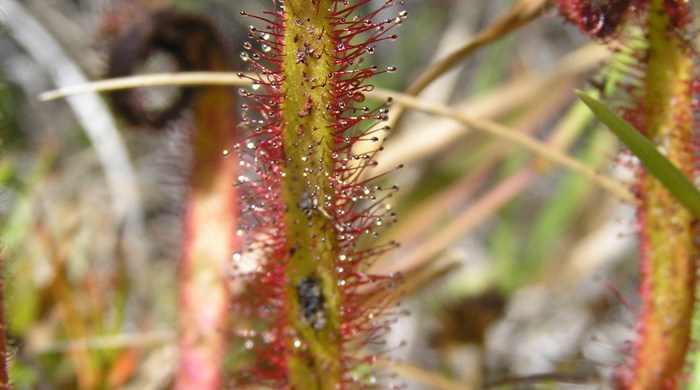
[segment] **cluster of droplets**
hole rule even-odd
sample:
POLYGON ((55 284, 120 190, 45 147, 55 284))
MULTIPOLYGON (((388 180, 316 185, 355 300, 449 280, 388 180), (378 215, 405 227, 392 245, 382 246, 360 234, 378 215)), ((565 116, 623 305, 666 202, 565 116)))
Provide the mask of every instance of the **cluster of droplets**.
MULTIPOLYGON (((595 0, 554 0, 555 5, 559 8, 560 13, 570 22, 577 25, 582 32, 591 36, 605 41, 615 37, 630 16, 646 9, 650 0, 609 0, 605 1, 595 0)), ((691 19, 685 2, 673 0, 665 0, 664 7, 671 20, 671 24, 680 30, 689 24, 691 19)))
POLYGON ((607 1, 591 0, 554 0, 555 5, 559 8, 560 13, 570 22, 577 25, 582 32, 591 36, 597 39, 606 40, 616 35, 630 13, 635 12, 646 5, 649 0, 611 0, 607 1))
MULTIPOLYGON (((360 104, 374 87, 365 83, 368 78, 381 73, 397 71, 394 66, 382 70, 375 66, 363 67, 363 56, 375 52, 378 42, 397 39, 390 31, 408 16, 404 10, 393 18, 379 19, 381 12, 403 3, 387 0, 375 10, 361 17, 356 14, 372 0, 347 1, 333 0, 330 9, 333 39, 335 50, 331 55, 334 67, 326 80, 316 80, 310 88, 322 87, 330 92, 324 101, 326 115, 332 118, 332 170, 324 171, 325 161, 309 161, 318 145, 305 145, 309 154, 301 157, 305 177, 323 172, 333 189, 333 196, 320 196, 321 190, 310 185, 297 204, 307 219, 298 223, 312 223, 312 216, 326 220, 338 246, 335 267, 338 287, 343 295, 341 311, 341 342, 349 352, 371 344, 383 345, 383 337, 396 315, 386 315, 394 304, 392 299, 376 295, 376 291, 393 291, 400 278, 399 274, 376 276, 364 272, 372 261, 398 245, 394 242, 376 243, 381 230, 395 221, 396 216, 386 201, 398 190, 395 186, 380 186, 363 177, 366 169, 377 164, 372 157, 381 147, 366 153, 353 153, 353 146, 359 142, 382 143, 390 100, 375 109, 360 104), (372 124, 361 129, 361 121, 372 124)), ((240 157, 241 171, 237 181, 243 210, 238 232, 245 240, 245 251, 233 255, 236 274, 248 276, 248 287, 233 309, 242 316, 252 318, 238 334, 245 349, 254 350, 258 356, 257 365, 247 374, 276 388, 286 385, 285 338, 292 337, 283 296, 290 282, 285 275, 285 267, 291 255, 284 233, 287 208, 281 195, 285 173, 282 166, 290 161, 284 152, 282 130, 286 122, 281 113, 283 76, 282 69, 284 22, 283 3, 277 11, 251 17, 264 24, 264 28, 251 26, 241 57, 251 73, 238 75, 252 81, 252 88, 239 90, 247 101, 242 107, 244 114, 241 126, 247 135, 233 148, 240 157)), ((345 382, 371 387, 376 384, 376 376, 359 378, 352 368, 361 363, 372 364, 374 357, 361 359, 344 353, 345 382)), ((315 321, 314 326, 322 326, 325 319, 311 307, 306 307, 305 316, 315 321)), ((295 286, 298 291, 313 291, 314 281, 307 279, 304 286, 295 286)), ((300 339, 290 346, 303 351, 307 345, 300 339)), ((318 296, 305 297, 308 302, 318 302, 318 296)), ((319 237, 324 243, 327 237, 319 237)))

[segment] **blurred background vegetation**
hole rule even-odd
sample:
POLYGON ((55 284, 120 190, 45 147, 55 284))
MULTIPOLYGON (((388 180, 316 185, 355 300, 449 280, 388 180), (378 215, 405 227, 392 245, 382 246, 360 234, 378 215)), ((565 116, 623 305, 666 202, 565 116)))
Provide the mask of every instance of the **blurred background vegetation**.
MULTIPOLYGON (((209 15, 231 40, 236 59, 250 22, 239 12, 259 13, 272 5, 272 1, 149 0, 6 0, 1 2, 0 69, 0 235, 7 293, 8 334, 12 350, 11 375, 16 389, 168 389, 177 357, 174 340, 184 175, 189 154, 184 135, 190 125, 186 114, 163 132, 140 133, 128 128, 99 101, 73 104, 66 100, 39 103, 37 94, 81 80, 99 80, 104 76, 111 35, 126 4, 143 8, 167 6, 209 15), (118 148, 99 137, 115 137, 124 146, 122 159, 118 148), (120 131, 109 134, 111 120, 120 131)), ((445 118, 410 112, 394 127, 374 173, 390 172, 380 181, 399 185, 400 191, 390 200, 400 219, 381 238, 402 241, 402 247, 377 261, 375 270, 405 274, 399 300, 410 316, 399 316, 386 345, 388 360, 380 362, 394 375, 389 381, 414 389, 515 388, 600 388, 608 387, 612 370, 625 359, 636 310, 637 271, 634 212, 589 181, 501 139, 475 132, 445 118)), ((595 126, 590 113, 574 98, 573 89, 601 84, 600 64, 609 56, 562 22, 553 9, 546 9, 536 20, 469 55, 420 95, 428 101, 444 103, 467 114, 491 119, 538 138, 623 181, 631 181, 629 157, 619 154, 614 136, 595 126)), ((381 66, 397 66, 400 71, 375 78, 378 86, 402 92, 434 62, 467 42, 508 10, 513 0, 404 0, 409 14, 395 42, 383 45, 367 59, 381 66)), ((152 72, 168 67, 157 63, 152 72)))

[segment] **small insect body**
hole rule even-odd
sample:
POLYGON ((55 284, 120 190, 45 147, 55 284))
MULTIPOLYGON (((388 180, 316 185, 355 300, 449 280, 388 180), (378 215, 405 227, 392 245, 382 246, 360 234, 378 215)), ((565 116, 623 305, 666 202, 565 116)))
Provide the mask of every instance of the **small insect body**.
POLYGON ((325 308, 325 299, 323 293, 322 284, 319 278, 312 276, 306 276, 297 285, 297 291, 301 314, 307 323, 316 331, 322 330, 326 323, 325 308))
POLYGON ((302 211, 308 220, 311 221, 314 216, 322 216, 329 222, 333 224, 338 231, 343 231, 343 227, 335 222, 338 219, 329 213, 319 200, 318 191, 314 190, 306 190, 297 205, 302 211))
POLYGON ((302 210, 304 214, 307 218, 311 218, 314 212, 318 210, 318 204, 317 195, 316 191, 306 190, 303 194, 297 206, 302 210))

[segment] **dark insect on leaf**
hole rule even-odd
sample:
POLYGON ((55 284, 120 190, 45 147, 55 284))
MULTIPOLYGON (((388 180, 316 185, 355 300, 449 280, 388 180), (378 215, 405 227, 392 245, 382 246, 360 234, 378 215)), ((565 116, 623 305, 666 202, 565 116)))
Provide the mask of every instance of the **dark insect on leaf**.
POLYGON ((323 328, 326 322, 325 313, 325 300, 320 279, 311 276, 307 276, 300 281, 297 285, 297 291, 301 313, 306 321, 314 330, 319 331, 323 328))
POLYGON ((317 210, 317 206, 316 193, 315 191, 305 191, 297 205, 303 212, 305 216, 310 218, 313 213, 317 210))

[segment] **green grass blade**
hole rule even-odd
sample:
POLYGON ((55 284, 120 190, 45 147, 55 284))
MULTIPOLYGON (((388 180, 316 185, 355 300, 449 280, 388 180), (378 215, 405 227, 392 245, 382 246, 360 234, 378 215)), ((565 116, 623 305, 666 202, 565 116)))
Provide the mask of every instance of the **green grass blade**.
POLYGON ((638 157, 646 169, 669 190, 678 201, 682 204, 696 217, 700 217, 700 193, 691 181, 663 155, 659 151, 648 139, 641 134, 631 125, 608 109, 598 100, 577 90, 577 95, 592 111, 596 116, 600 120, 614 132, 631 151, 634 155, 638 157))

